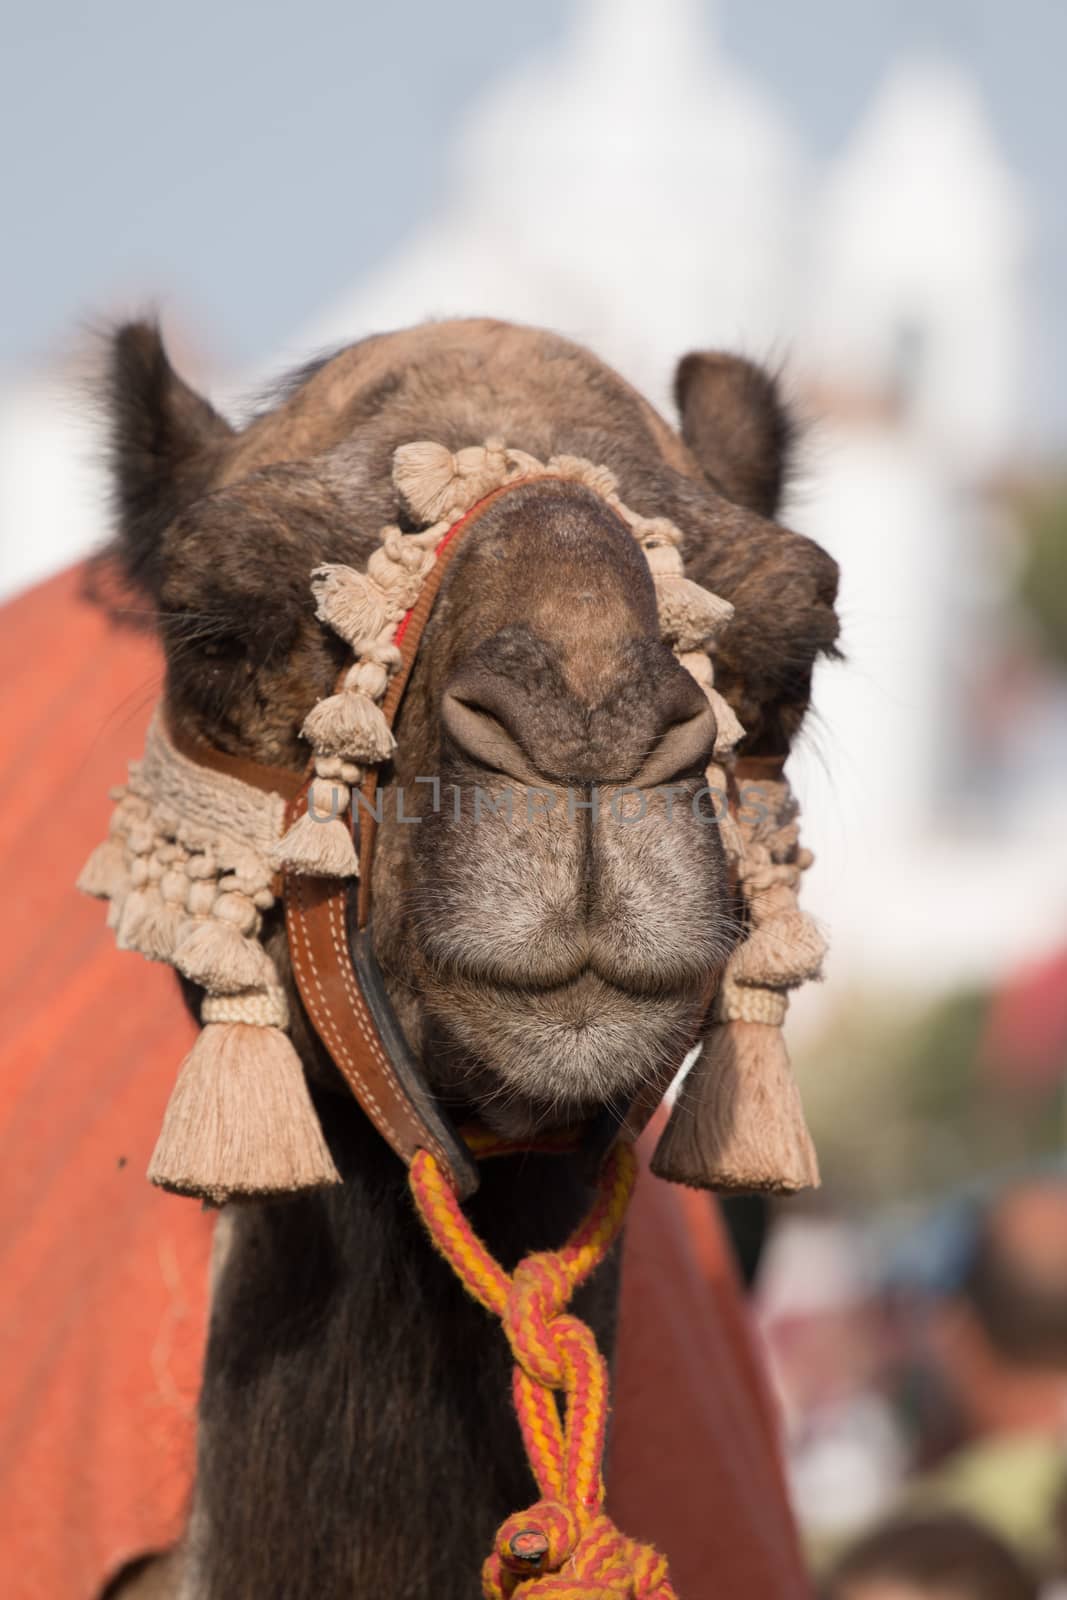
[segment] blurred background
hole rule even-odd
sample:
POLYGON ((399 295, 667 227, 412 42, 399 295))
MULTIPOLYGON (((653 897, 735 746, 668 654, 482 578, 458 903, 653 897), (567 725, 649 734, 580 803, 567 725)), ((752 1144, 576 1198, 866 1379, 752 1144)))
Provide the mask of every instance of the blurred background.
POLYGON ((805 892, 833 941, 827 981, 794 1005, 792 1041, 824 1169, 824 1189, 773 1217, 752 1290, 786 1412, 793 1491, 813 1549, 828 1552, 929 1485, 984 1476, 987 1515, 1050 1574, 1060 1563, 1058 1493, 1067 1459, 1067 1200, 1060 1154, 1067 1128, 1067 340, 1067 149, 1062 82, 1067 6, 1044 0, 539 0, 538 6, 274 4, 156 8, 113 0, 87 8, 47 0, 6 14, 0 119, 5 152, 5 317, 0 333, 0 594, 12 594, 92 550, 105 532, 98 440, 83 381, 94 329, 122 314, 158 308, 178 365, 235 418, 273 374, 321 349, 428 316, 483 313, 548 325, 591 346, 669 412, 672 366, 687 349, 721 345, 775 365, 807 426, 785 517, 840 559, 845 663, 820 670, 810 727, 791 767, 817 861, 805 892), (1003 1460, 1004 1440, 1036 1449, 1043 1466, 1003 1460), (1027 1323, 1004 1335, 1005 1304, 1027 1323))

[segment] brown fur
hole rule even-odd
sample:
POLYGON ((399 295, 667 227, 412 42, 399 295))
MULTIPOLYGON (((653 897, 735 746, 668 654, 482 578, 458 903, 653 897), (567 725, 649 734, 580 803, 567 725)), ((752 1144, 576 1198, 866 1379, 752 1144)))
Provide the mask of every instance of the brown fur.
MULTIPOLYGON (((400 719, 398 757, 386 772, 374 883, 374 941, 401 1024, 439 1094, 508 1130, 565 1122, 626 1101, 642 1082, 671 1070, 700 1021, 707 981, 736 937, 717 830, 697 792, 715 728, 700 694, 658 638, 652 581, 629 533, 587 489, 552 481, 514 491, 485 514, 452 564, 424 639, 400 719), (604 809, 623 784, 643 793, 649 815, 626 824, 604 809), (430 808, 429 775, 460 786, 462 819, 430 808), (484 806, 475 826, 474 787, 499 801, 511 790, 514 822, 484 806), (556 803, 525 820, 528 795, 540 788, 556 803), (420 823, 402 825, 395 807, 399 787, 420 823), (574 805, 598 791, 600 816, 574 805)), ((784 749, 804 714, 814 658, 834 642, 835 566, 815 545, 760 516, 780 480, 781 418, 747 368, 733 383, 714 380, 729 421, 718 445, 705 384, 680 383, 689 449, 640 397, 588 353, 550 334, 484 321, 439 324, 367 340, 303 374, 276 405, 235 436, 172 373, 153 330, 127 327, 115 339, 112 381, 120 525, 116 556, 159 607, 172 715, 221 748, 302 767, 302 716, 335 682, 344 650, 314 616, 307 575, 321 561, 365 562, 383 525, 405 517, 389 479, 396 446, 423 437, 457 448, 495 436, 542 459, 563 451, 611 466, 628 505, 679 525, 689 574, 735 603, 717 671, 756 752, 784 749)), ((189 1595, 322 1600, 354 1592, 469 1596, 494 1522, 531 1492, 507 1403, 504 1340, 440 1267, 414 1224, 398 1165, 339 1086, 294 996, 294 1040, 308 1066, 346 1183, 340 1193, 240 1211, 215 1310, 203 1400, 199 1489, 188 1544, 189 1595)), ((574 1162, 500 1163, 474 1208, 492 1243, 510 1256, 564 1232, 584 1205, 584 1183, 574 1162)), ((276 918, 269 944, 285 970, 284 933, 276 918)), ((592 1316, 610 1334, 610 1292, 592 1316)))

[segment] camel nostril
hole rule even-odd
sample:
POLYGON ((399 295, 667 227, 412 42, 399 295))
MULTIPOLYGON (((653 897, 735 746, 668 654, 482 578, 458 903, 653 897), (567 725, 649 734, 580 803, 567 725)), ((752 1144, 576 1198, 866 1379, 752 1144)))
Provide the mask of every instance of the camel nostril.
POLYGON ((479 673, 477 681, 454 681, 443 696, 441 711, 443 726, 458 750, 466 757, 482 767, 511 776, 523 782, 537 781, 537 774, 525 753, 516 732, 505 687, 483 679, 479 673))
POLYGON ((702 773, 712 758, 717 731, 715 714, 701 692, 701 704, 667 724, 655 742, 648 756, 632 781, 637 787, 652 787, 702 773))

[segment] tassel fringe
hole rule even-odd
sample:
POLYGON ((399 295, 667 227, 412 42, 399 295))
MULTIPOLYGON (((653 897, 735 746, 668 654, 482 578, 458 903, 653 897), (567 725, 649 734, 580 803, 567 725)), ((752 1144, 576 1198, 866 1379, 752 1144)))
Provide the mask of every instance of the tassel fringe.
POLYGON ((229 994, 260 987, 274 978, 273 964, 257 940, 245 937, 237 928, 222 920, 212 918, 187 922, 174 948, 173 964, 186 978, 204 987, 212 994, 229 994))
POLYGON ((316 615, 355 649, 359 641, 376 639, 391 619, 383 592, 370 578, 353 568, 337 564, 328 564, 315 569, 311 575, 311 585, 316 604, 316 615))
POLYGON ((819 979, 827 948, 826 943, 811 917, 798 910, 793 910, 753 930, 731 958, 730 973, 736 983, 770 987, 819 979))
POLYGON ((94 898, 110 900, 120 897, 126 892, 129 885, 129 876, 122 843, 113 837, 104 841, 94 849, 83 868, 76 885, 79 891, 94 898))
POLYGON ((716 736, 714 748, 714 755, 720 758, 730 753, 744 736, 744 729, 727 701, 713 687, 708 687, 705 692, 714 713, 716 721, 716 736))
POLYGON ((746 1191, 788 1194, 819 1185, 818 1164, 780 1028, 759 1022, 727 1022, 714 1028, 682 1086, 652 1160, 652 1172, 668 1181, 725 1192, 746 1191))
POLYGON ((210 1022, 203 1028, 180 1071, 147 1174, 156 1186, 220 1205, 233 1197, 289 1194, 340 1183, 310 1097, 301 1062, 287 1036, 278 1029, 237 1022, 210 1022))
POLYGON ((165 903, 154 884, 132 891, 125 899, 118 916, 116 936, 118 949, 134 951, 151 960, 171 962, 181 917, 176 908, 165 903))
POLYGON ((665 576, 656 580, 657 605, 661 635, 680 652, 694 651, 713 640, 733 615, 733 605, 682 576, 665 576))
POLYGON ((349 828, 338 819, 322 822, 316 821, 305 814, 293 826, 282 841, 276 856, 277 864, 298 873, 314 876, 349 878, 358 875, 358 861, 349 828))
POLYGON ((497 442, 462 449, 454 454, 441 445, 430 441, 419 441, 397 448, 393 460, 393 483, 413 513, 430 525, 446 518, 462 515, 486 494, 503 483, 515 471, 507 451, 497 442))
POLYGON ((365 693, 346 689, 340 693, 318 702, 306 718, 302 730, 302 736, 310 742, 319 756, 337 756, 359 764, 377 763, 391 756, 396 747, 395 739, 381 710, 365 693))

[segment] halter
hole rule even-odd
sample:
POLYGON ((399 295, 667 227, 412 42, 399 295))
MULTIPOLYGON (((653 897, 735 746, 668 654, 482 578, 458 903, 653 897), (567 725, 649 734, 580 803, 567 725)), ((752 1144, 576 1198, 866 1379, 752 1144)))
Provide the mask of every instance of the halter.
MULTIPOLYGON (((824 945, 796 904, 796 885, 808 859, 796 843, 795 806, 778 769, 747 768, 731 756, 744 731, 715 687, 711 650, 733 613, 729 603, 684 578, 678 529, 665 518, 644 518, 621 502, 612 473, 581 458, 558 456, 545 463, 493 441, 456 453, 429 441, 403 446, 394 455, 393 483, 419 525, 413 534, 388 526, 364 573, 338 564, 317 568, 310 577, 318 617, 350 644, 354 658, 335 693, 311 708, 302 730, 313 751, 304 775, 258 764, 191 740, 157 710, 142 762, 131 764, 129 785, 118 792, 110 839, 91 857, 79 886, 109 900, 119 945, 172 965, 204 989, 201 1033, 180 1073, 148 1175, 159 1185, 220 1203, 232 1195, 283 1192, 339 1182, 291 1042, 284 990, 259 938, 264 914, 282 898, 295 985, 318 1036, 370 1120, 409 1167, 420 1149, 429 1152, 461 1199, 477 1188, 476 1164, 423 1078, 390 1005, 372 947, 371 892, 378 768, 395 750, 394 728, 427 621, 451 560, 489 507, 519 485, 552 479, 576 482, 596 493, 637 541, 652 571, 662 636, 701 686, 716 713, 717 735, 707 782, 734 802, 719 826, 748 914, 749 934, 721 974, 709 972, 706 1006, 719 988, 710 1046, 731 1050, 739 1065, 718 1068, 713 1090, 720 1120, 746 1134, 746 1094, 759 1102, 758 1159, 738 1167, 727 1150, 718 1174, 690 1173, 691 1108, 674 1134, 681 1181, 792 1189, 815 1177, 814 1161, 778 1035, 789 988, 818 972, 824 945), (763 798, 756 819, 745 821, 737 779, 763 798), (781 1106, 780 1129, 766 1112, 767 1102, 781 1106), (360 879, 354 919, 348 884, 360 879)), ((601 1159, 617 1137, 631 1141, 649 1119, 670 1077, 637 1096, 621 1127, 605 1118, 585 1130, 590 1154, 601 1159)))

